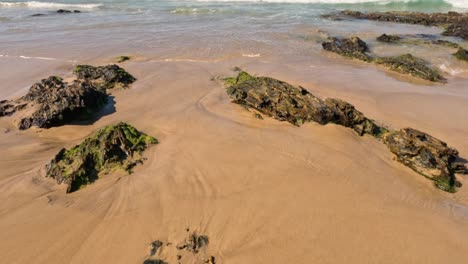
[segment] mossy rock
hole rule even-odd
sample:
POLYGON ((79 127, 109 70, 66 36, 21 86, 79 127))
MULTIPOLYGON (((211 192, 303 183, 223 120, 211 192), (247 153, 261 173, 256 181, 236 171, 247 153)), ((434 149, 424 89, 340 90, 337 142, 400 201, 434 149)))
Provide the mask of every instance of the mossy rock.
POLYGON ((399 42, 402 38, 400 36, 396 35, 392 35, 382 34, 381 36, 377 37, 377 40, 381 42, 390 43, 395 43, 399 42))
POLYGON ((265 77, 255 77, 244 71, 240 71, 237 76, 225 79, 226 91, 228 95, 232 98, 234 102, 241 105, 247 109, 252 108, 256 110, 260 113, 274 118, 281 121, 286 121, 296 126, 300 126, 306 122, 316 122, 323 125, 329 123, 333 123, 351 128, 361 135, 368 134, 376 136, 380 136, 385 129, 379 126, 369 119, 347 102, 337 99, 329 99, 323 100, 315 96, 305 89, 301 87, 297 87, 282 81, 273 78, 265 77))
POLYGON ((59 183, 64 183, 68 185, 67 192, 73 192, 78 190, 84 186, 93 182, 103 173, 118 169, 124 170, 130 173, 133 167, 143 162, 142 152, 151 145, 159 143, 156 139, 139 131, 132 126, 122 122, 118 124, 105 127, 84 140, 81 144, 69 149, 62 149, 46 167, 47 176, 53 178, 59 183))
POLYGON ((117 64, 118 63, 122 63, 131 59, 131 57, 127 56, 120 56, 116 57, 117 64))
POLYGON ((383 65, 389 68, 390 70, 404 74, 408 74, 422 79, 434 82, 446 83, 447 81, 438 70, 433 68, 429 67, 427 62, 410 54, 400 55, 402 56, 389 57, 385 57, 373 59, 375 63, 383 65))
POLYGON ((463 48, 459 48, 459 49, 454 55, 457 59, 461 60, 466 61, 468 62, 468 50, 467 50, 463 48))

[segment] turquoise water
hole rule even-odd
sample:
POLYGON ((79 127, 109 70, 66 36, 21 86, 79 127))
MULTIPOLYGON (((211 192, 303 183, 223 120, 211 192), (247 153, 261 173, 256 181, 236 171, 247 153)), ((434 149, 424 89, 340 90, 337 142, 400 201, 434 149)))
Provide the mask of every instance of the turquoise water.
MULTIPOLYGON (((197 57, 220 58, 235 53, 255 54, 260 53, 291 53, 302 55, 310 52, 301 41, 310 38, 309 33, 321 30, 340 35, 356 33, 379 31, 374 22, 359 21, 344 23, 322 19, 320 15, 345 9, 365 10, 407 10, 428 12, 465 11, 462 7, 467 4, 465 0, 420 0, 416 1, 394 0, 291 0, 287 1, 269 0, 260 2, 256 1, 220 1, 142 0, 73 0, 21 1, 0 0, 0 43, 1 55, 55 57, 70 59, 98 57, 113 53, 132 52, 161 56, 168 54, 197 57), (54 13, 60 8, 72 10, 79 10, 83 13, 62 15, 54 13), (44 14, 45 16, 32 17, 35 14, 44 14)), ((406 30, 396 25, 396 29, 406 30)))

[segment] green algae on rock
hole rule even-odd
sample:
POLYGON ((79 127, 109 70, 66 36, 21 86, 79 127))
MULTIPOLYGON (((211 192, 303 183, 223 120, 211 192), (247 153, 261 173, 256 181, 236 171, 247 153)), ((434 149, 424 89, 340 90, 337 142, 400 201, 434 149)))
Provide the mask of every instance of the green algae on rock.
POLYGON ((453 54, 457 59, 465 61, 468 61, 468 50, 467 50, 463 48, 459 48, 457 52, 454 54, 453 54))
POLYGON ((383 65, 392 70, 404 74, 408 74, 418 78, 434 82, 439 82, 444 83, 448 81, 443 77, 439 71, 428 66, 428 63, 421 59, 409 54, 393 57, 379 57, 370 55, 365 52, 369 51, 367 44, 357 37, 353 37, 346 39, 333 38, 331 42, 324 42, 322 45, 324 49, 341 55, 347 57, 355 58, 366 62, 370 62, 383 65))
POLYGON ((447 144, 425 133, 409 128, 398 131, 390 131, 367 118, 352 105, 339 99, 327 99, 323 100, 311 94, 302 87, 296 87, 282 81, 267 77, 254 77, 246 72, 240 71, 237 77, 225 79, 226 91, 233 101, 244 106, 253 108, 262 113, 282 121, 287 121, 299 127, 303 122, 315 122, 322 124, 333 123, 351 128, 359 135, 369 134, 383 141, 400 162, 426 177, 431 179, 436 183, 436 187, 448 192, 453 192, 462 185, 455 180, 455 173, 467 173, 466 165, 458 161, 458 151, 452 148, 447 147, 447 144))
POLYGON ((117 64, 118 63, 122 63, 131 59, 131 58, 132 57, 123 55, 121 56, 116 57, 117 64))
POLYGON ((138 164, 143 162, 142 152, 151 145, 159 142, 152 137, 140 132, 132 126, 125 123, 119 123, 119 124, 107 126, 87 138, 80 144, 70 149, 62 149, 46 167, 47 176, 53 178, 59 183, 63 183, 68 184, 67 193, 73 192, 78 190, 82 187, 95 181, 101 173, 109 172, 116 169, 122 169, 130 173, 132 168, 138 164))
POLYGON ((99 66, 81 65, 77 65, 73 71, 79 80, 85 80, 91 83, 95 86, 101 89, 126 88, 137 79, 127 72, 122 68, 116 65, 99 66))
POLYGON ((400 55, 401 56, 376 58, 374 61, 375 63, 383 65, 389 68, 390 70, 405 74, 408 74, 428 81, 444 83, 448 81, 443 77, 439 71, 431 67, 427 66, 427 62, 410 54, 400 55))
POLYGON ((294 125, 299 126, 306 122, 316 122, 323 125, 329 123, 334 123, 354 129, 360 135, 368 134, 377 136, 383 133, 385 129, 377 125, 371 120, 367 118, 350 104, 344 101, 337 99, 329 99, 323 100, 313 95, 305 89, 301 87, 296 87, 285 82, 267 77, 254 77, 246 72, 242 71, 238 73, 237 77, 224 79, 228 95, 238 104, 253 108, 261 113, 272 117, 281 121, 287 121, 294 125))
POLYGON ((395 43, 401 40, 402 38, 400 36, 396 35, 392 35, 382 34, 381 36, 377 37, 377 40, 381 42, 391 43, 395 43))
POLYGON ((384 142, 388 147, 392 153, 396 154, 397 160, 420 174, 434 181, 436 187, 448 192, 455 192, 456 187, 462 186, 455 178, 455 173, 465 173, 465 166, 456 162, 458 158, 458 151, 452 148, 448 147, 446 143, 423 132, 409 128, 405 128, 398 131, 393 131, 384 135, 384 142))

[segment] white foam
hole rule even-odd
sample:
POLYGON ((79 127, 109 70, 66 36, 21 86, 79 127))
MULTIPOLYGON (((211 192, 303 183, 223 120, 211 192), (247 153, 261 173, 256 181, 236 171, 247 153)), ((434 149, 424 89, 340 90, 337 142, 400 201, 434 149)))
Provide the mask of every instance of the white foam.
POLYGON ((46 2, 32 1, 28 1, 26 2, 0 2, 0 8, 3 7, 9 7, 16 8, 22 7, 31 8, 72 8, 89 9, 93 9, 102 6, 102 4, 68 4, 64 3, 46 2))
MULTIPOLYGON (((419 2, 422 0, 196 0, 202 2, 219 1, 217 2, 256 2, 279 3, 313 3, 336 4, 358 4, 367 3, 388 4, 394 2, 403 2, 407 3, 412 2, 419 2)), ((468 0, 440 0, 441 4, 443 2, 448 3, 455 7, 462 8, 468 8, 468 0)))
POLYGON ((258 54, 242 54, 243 57, 255 58, 256 57, 261 57, 261 55, 257 53, 258 54))
POLYGON ((455 69, 446 64, 443 64, 439 66, 440 69, 445 72, 451 74, 449 75, 455 76, 465 72, 464 70, 460 69, 455 69))

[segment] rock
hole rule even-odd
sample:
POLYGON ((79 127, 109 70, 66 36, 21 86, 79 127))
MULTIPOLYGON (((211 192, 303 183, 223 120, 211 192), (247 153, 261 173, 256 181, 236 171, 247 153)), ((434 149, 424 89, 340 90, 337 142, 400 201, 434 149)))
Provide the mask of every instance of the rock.
POLYGON ((249 107, 251 107, 264 114, 272 117, 281 121, 287 121, 294 125, 299 126, 306 122, 316 122, 323 125, 329 123, 333 123, 354 129, 360 135, 367 134, 378 136, 386 130, 367 118, 350 104, 338 99, 328 99, 324 101, 308 92, 307 90, 301 87, 296 87, 282 81, 267 77, 254 77, 245 72, 241 71, 236 78, 226 78, 227 92, 234 102, 249 107))
POLYGON ((325 50, 334 52, 347 57, 354 58, 365 61, 370 61, 371 58, 365 53, 369 51, 367 44, 358 37, 353 37, 349 38, 342 38, 344 39, 336 38, 332 38, 330 42, 326 42, 322 43, 322 46, 325 50))
POLYGON ((426 26, 437 26, 446 28, 443 35, 460 37, 468 41, 468 13, 463 13, 463 14, 455 12, 441 13, 426 13, 402 11, 386 12, 371 12, 365 13, 357 11, 345 10, 340 13, 341 16, 354 18, 390 22, 425 25, 426 26))
POLYGON ((186 250, 194 253, 198 253, 202 248, 206 247, 209 243, 209 238, 205 235, 198 235, 195 233, 193 233, 189 235, 189 237, 175 247, 179 250, 186 250))
POLYGON ((447 81, 438 70, 429 67, 425 61, 409 54, 393 57, 384 57, 382 58, 364 53, 369 51, 367 44, 356 36, 349 39, 343 39, 333 38, 331 42, 324 42, 322 45, 325 50, 331 51, 347 57, 359 59, 367 62, 371 62, 383 65, 394 71, 404 74, 408 74, 420 78, 431 81, 444 83, 447 81))
POLYGON ((157 253, 158 249, 162 247, 163 246, 163 242, 159 240, 155 240, 157 241, 153 241, 151 244, 150 256, 154 256, 157 253))
POLYGON ((214 256, 210 256, 210 258, 208 258, 205 262, 205 263, 210 264, 216 264, 215 257, 214 256))
POLYGON ((131 59, 129 56, 118 56, 116 59, 117 62, 120 63, 127 61, 131 59))
POLYGON ((64 183, 68 185, 67 193, 73 192, 78 190, 84 186, 95 181, 102 173, 117 169, 121 169, 130 172, 132 168, 143 161, 141 154, 150 145, 158 143, 156 139, 140 132, 130 125, 123 123, 116 124, 105 127, 84 140, 82 143, 70 149, 62 149, 46 167, 47 176, 55 179, 60 184, 64 183))
POLYGON ((147 259, 142 263, 145 264, 168 264, 168 263, 162 260, 158 259, 147 259))
POLYGON ((457 52, 454 55, 457 59, 461 60, 468 61, 468 50, 467 50, 463 48, 459 48, 457 52))
POLYGON ((55 12, 59 13, 72 13, 72 11, 63 9, 60 9, 55 12))
POLYGON ((116 65, 98 66, 98 67, 87 65, 79 65, 75 67, 74 72, 78 79, 85 80, 90 82, 97 87, 104 89, 109 89, 117 87, 125 88, 136 80, 133 76, 120 67, 116 65))
POLYGON ((27 109, 26 114, 19 122, 18 127, 23 130, 35 126, 41 128, 48 128, 62 125, 74 120, 80 120, 89 118, 92 113, 102 107, 106 102, 108 95, 104 92, 95 88, 90 83, 83 81, 75 81, 71 84, 66 83, 59 77, 52 76, 38 83, 32 85, 28 93, 24 96, 17 100, 0 102, 0 116, 8 116, 20 111, 27 109))
POLYGON ((375 63, 383 65, 389 68, 390 70, 405 74, 407 74, 426 80, 434 82, 446 83, 447 81, 441 74, 438 70, 427 66, 428 63, 421 59, 415 57, 410 54, 407 54, 399 56, 394 57, 390 57, 376 58, 374 61, 375 63))
POLYGON ((461 48, 459 44, 458 44, 450 41, 444 40, 439 39, 437 40, 432 41, 432 44, 444 46, 451 48, 461 48))
POLYGON ((401 37, 397 35, 392 35, 382 34, 381 36, 377 37, 377 40, 381 42, 391 43, 395 43, 401 40, 401 37))
POLYGON ((37 17, 46 16, 46 14, 38 13, 31 15, 31 17, 37 17))
POLYGON ((396 155, 398 161, 409 167, 418 173, 434 181, 436 187, 448 192, 454 192, 456 186, 460 186, 460 183, 456 181, 454 166, 459 172, 464 164, 454 163, 458 158, 458 151, 447 146, 447 144, 423 132, 410 128, 406 128, 399 131, 394 131, 389 133, 384 136, 384 142, 388 147, 392 153, 396 155))
POLYGON ((237 77, 225 79, 226 90, 234 102, 253 108, 262 113, 273 117, 279 120, 287 121, 298 126, 305 122, 316 122, 320 124, 334 123, 354 129, 359 135, 370 134, 383 141, 396 156, 399 161, 421 174, 434 180, 438 188, 446 191, 453 192, 457 186, 462 186, 455 179, 454 173, 468 173, 464 163, 459 162, 458 152, 454 149, 447 147, 447 144, 425 133, 409 128, 398 131, 390 131, 376 124, 354 108, 354 106, 340 99, 330 99, 322 100, 316 97, 301 87, 296 87, 281 81, 267 77, 254 77, 242 70, 237 77))

